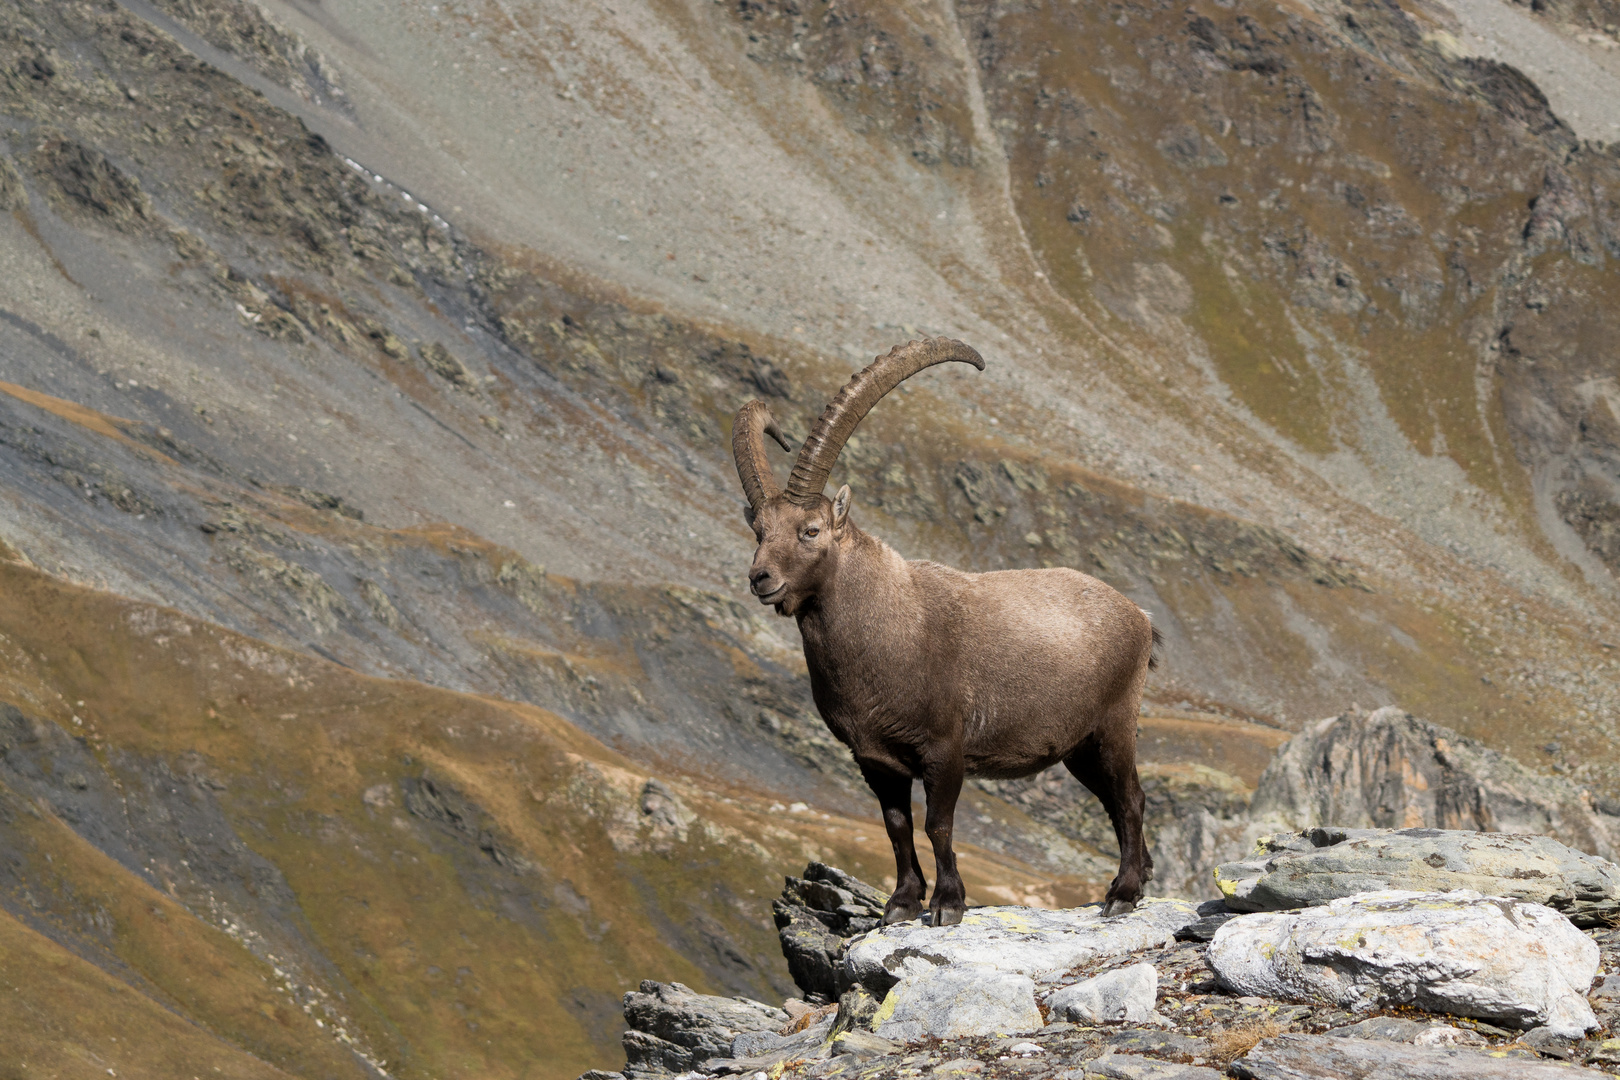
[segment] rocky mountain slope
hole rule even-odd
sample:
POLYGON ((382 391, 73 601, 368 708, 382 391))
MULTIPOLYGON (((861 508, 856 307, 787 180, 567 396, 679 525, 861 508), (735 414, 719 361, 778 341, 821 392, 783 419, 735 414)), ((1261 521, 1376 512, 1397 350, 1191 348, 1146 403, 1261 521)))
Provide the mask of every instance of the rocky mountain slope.
MULTIPOLYGON (((4 933, 60 979, 16 1007, 28 1054, 133 1071, 185 1050, 242 1073, 573 1076, 618 1045, 617 995, 652 968, 702 989, 762 995, 787 983, 758 895, 813 857, 881 881, 888 854, 868 795, 813 713, 792 627, 754 607, 741 584, 750 546, 726 446, 736 405, 762 395, 797 437, 852 368, 910 335, 949 332, 981 349, 986 373, 930 373, 882 404, 847 448, 835 481, 853 485, 859 520, 907 553, 978 569, 1067 563, 1099 575, 1152 611, 1169 644, 1142 726, 1147 785, 1164 820, 1219 821, 1239 812, 1274 749, 1303 719, 1396 702, 1605 801, 1620 798, 1614 667, 1620 448, 1614 380, 1620 160, 1590 116, 1564 117, 1531 77, 1470 45, 1482 12, 1532 25, 1566 95, 1599 85, 1620 18, 1607 0, 1525 7, 1430 3, 790 3, 506 4, 488 0, 5 0, 0 6, 0 504, 7 714, 4 933), (527 962, 500 975, 454 958, 455 945, 527 962), (61 1019, 93 1007, 106 1029, 61 1019)), ((973 899, 1052 904, 1091 899, 1113 869, 1090 799, 1065 775, 972 790, 959 817, 973 899)))

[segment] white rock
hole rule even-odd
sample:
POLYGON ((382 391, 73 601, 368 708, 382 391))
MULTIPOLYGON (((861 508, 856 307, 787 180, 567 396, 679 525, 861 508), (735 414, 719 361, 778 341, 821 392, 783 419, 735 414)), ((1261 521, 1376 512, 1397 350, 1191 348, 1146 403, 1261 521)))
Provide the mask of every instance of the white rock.
POLYGON ((1412 1044, 1418 1046, 1476 1046, 1485 1045, 1486 1041, 1478 1032, 1468 1031, 1447 1025, 1436 1025, 1423 1029, 1410 1040, 1412 1044))
POLYGON ((1138 963, 1062 988, 1052 995, 1048 1002, 1050 1013, 1061 1020, 1092 1024, 1122 1022, 1147 1022, 1152 1017, 1157 995, 1158 978, 1156 969, 1149 963, 1138 963))
POLYGON ((957 925, 937 929, 916 921, 878 928, 849 944, 844 962, 847 975, 876 995, 883 994, 897 979, 947 966, 974 964, 999 971, 1035 976, 1057 972, 1100 958, 1124 954, 1168 943, 1176 930, 1197 920, 1195 905, 1182 900, 1144 899, 1132 913, 1103 920, 1100 905, 1056 911, 1017 907, 971 908, 957 925))
POLYGON ((1297 912, 1246 914, 1228 921, 1216 934, 1205 957, 1224 985, 1238 992, 1276 998, 1325 1002, 1358 1010, 1401 1005, 1527 1027, 1545 1025, 1556 1034, 1575 1037, 1598 1025, 1584 995, 1598 969, 1597 945, 1560 914, 1544 906, 1461 890, 1433 893, 1391 890, 1358 894, 1297 912))
POLYGON ((931 965, 925 970, 907 974, 891 988, 874 1017, 874 1028, 881 1038, 912 1043, 930 1035, 945 1038, 1027 1033, 1039 1030, 1045 1023, 1034 997, 1035 984, 1029 976, 999 971, 980 965, 937 967, 931 965))

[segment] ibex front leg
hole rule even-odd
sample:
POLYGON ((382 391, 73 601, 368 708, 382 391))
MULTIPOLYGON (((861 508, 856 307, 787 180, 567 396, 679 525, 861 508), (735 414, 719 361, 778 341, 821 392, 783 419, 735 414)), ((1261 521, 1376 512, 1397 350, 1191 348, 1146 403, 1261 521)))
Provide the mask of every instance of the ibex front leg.
POLYGON ((885 827, 896 859, 896 886, 885 908, 883 919, 884 924, 903 922, 920 917, 927 887, 915 851, 911 797, 912 779, 862 764, 862 774, 881 804, 885 827))
POLYGON ((926 799, 926 832, 934 849, 936 864, 936 882, 930 908, 933 926, 938 927, 960 923, 965 909, 965 887, 959 874, 952 843, 955 810, 964 776, 964 765, 959 749, 954 749, 924 766, 924 784, 926 799))

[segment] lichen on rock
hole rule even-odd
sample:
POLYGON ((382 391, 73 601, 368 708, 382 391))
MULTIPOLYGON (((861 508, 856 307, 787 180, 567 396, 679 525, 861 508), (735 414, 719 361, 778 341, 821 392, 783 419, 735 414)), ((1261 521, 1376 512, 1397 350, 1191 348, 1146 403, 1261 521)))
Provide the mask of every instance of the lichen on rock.
POLYGON ((1172 941, 1176 931, 1200 918, 1195 906, 1185 900, 1147 899, 1129 914, 1105 920, 1098 905, 1057 911, 1018 907, 970 908, 959 924, 938 929, 916 921, 880 928, 849 946, 843 963, 851 980, 881 994, 902 979, 942 965, 981 965, 990 970, 1033 976, 1062 971, 1104 956, 1121 955, 1172 941))
POLYGON ((1337 899, 1324 906, 1296 912, 1244 914, 1223 926, 1209 946, 1207 959, 1224 986, 1236 993, 1333 1004, 1356 1011, 1400 1005, 1529 1028, 1543 1025, 1558 1036, 1577 1037, 1599 1025, 1584 997, 1598 969, 1599 948, 1560 914, 1546 907, 1462 890, 1441 893, 1387 890, 1337 899))
POLYGON ((1261 911, 1308 907, 1363 892, 1384 889, 1443 891, 1465 889, 1545 905, 1567 914, 1578 926, 1608 925, 1620 910, 1620 868, 1607 860, 1573 850, 1550 837, 1435 829, 1371 830, 1318 828, 1261 837, 1251 858, 1218 866, 1214 878, 1233 911, 1261 911))

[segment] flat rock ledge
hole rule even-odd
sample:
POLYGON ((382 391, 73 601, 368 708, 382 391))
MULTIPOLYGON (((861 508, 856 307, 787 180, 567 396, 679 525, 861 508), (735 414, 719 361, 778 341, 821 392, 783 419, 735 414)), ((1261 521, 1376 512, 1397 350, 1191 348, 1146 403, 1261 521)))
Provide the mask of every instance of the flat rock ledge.
POLYGON ((1094 960, 1123 955, 1171 941, 1178 930, 1199 920, 1198 908, 1184 900, 1146 899, 1127 915, 1104 920, 1100 905, 1057 911, 1016 907, 971 908, 957 925, 937 929, 920 921, 880 927, 855 940, 847 947, 843 962, 850 984, 864 987, 875 996, 883 996, 903 978, 950 966, 969 966, 1044 980, 1094 960))
POLYGON ((1577 926, 1607 926, 1620 919, 1620 868, 1608 860, 1576 851, 1546 836, 1418 828, 1398 830, 1317 828, 1261 837, 1249 859, 1217 866, 1214 876, 1228 908, 1239 913, 1313 907, 1341 897, 1387 888, 1439 892, 1462 889, 1544 905, 1566 914, 1577 926))
POLYGON ((1373 1040, 1343 1039, 1306 1035, 1286 1035, 1262 1041, 1231 1066, 1230 1075, 1245 1080, 1403 1080, 1564 1080, 1593 1073, 1556 1063, 1502 1057, 1476 1048, 1413 1047, 1373 1040))
POLYGON ((1356 1011, 1399 1005, 1481 1019, 1518 1028, 1545 1027, 1554 1034, 1576 1039, 1599 1024, 1585 996, 1599 968, 1599 947, 1560 913, 1544 906, 1461 890, 1440 893, 1390 890, 1359 894, 1295 912, 1247 914, 1226 922, 1215 935, 1206 956, 1222 985, 1239 994, 1328 1003, 1356 1011))

